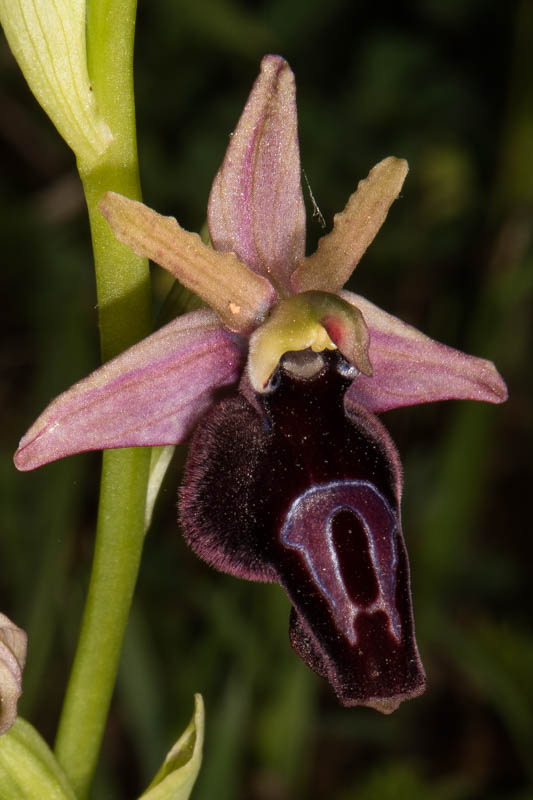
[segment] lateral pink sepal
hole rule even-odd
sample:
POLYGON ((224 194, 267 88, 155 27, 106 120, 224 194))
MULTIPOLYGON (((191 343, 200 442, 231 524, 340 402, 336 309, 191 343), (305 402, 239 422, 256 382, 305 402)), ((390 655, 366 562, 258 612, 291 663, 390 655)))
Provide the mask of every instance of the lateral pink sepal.
POLYGON ((342 290, 341 296, 360 309, 370 333, 369 356, 373 369, 372 377, 359 375, 348 390, 347 397, 371 411, 377 413, 400 407, 441 400, 466 399, 496 403, 504 402, 507 398, 507 387, 492 362, 466 354, 429 338, 413 327, 382 310, 361 296, 342 290))
POLYGON ((181 443, 189 436, 197 421, 213 402, 217 389, 236 382, 242 369, 243 358, 239 338, 222 328, 215 313, 209 310, 202 309, 178 318, 99 368, 55 399, 40 416, 22 439, 14 458, 16 467, 21 470, 29 470, 63 457, 84 451, 137 446, 149 446, 181 443))

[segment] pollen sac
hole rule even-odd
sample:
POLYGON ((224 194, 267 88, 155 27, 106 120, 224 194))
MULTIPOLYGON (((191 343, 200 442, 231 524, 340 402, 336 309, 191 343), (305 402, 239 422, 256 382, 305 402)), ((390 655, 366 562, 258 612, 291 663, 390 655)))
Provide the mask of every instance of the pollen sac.
POLYGON ((354 377, 339 353, 302 351, 285 355, 266 393, 256 394, 244 383, 239 392, 220 401, 200 424, 193 437, 180 502, 181 519, 187 541, 199 556, 220 570, 251 580, 280 582, 291 601, 290 640, 295 651, 314 670, 329 681, 343 705, 365 705, 389 714, 403 701, 424 692, 425 678, 414 635, 407 555, 401 530, 399 505, 401 486, 399 459, 389 436, 377 418, 345 400, 344 393, 354 377))

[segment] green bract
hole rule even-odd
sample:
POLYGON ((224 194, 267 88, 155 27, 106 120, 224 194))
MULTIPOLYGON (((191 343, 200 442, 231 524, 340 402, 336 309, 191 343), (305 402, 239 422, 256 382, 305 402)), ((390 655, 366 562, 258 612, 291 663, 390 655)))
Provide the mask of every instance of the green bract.
POLYGON ((188 800, 193 787, 201 765, 204 733, 204 706, 201 694, 196 694, 194 713, 188 726, 167 755, 160 769, 149 787, 138 800, 188 800))
POLYGON ((60 133, 79 159, 88 165, 97 160, 105 152, 113 138, 111 131, 103 119, 99 116, 91 86, 87 67, 85 27, 86 23, 86 0, 0 0, 0 21, 11 49, 33 93, 60 133))
POLYGON ((5 800, 76 800, 75 794, 51 750, 33 727, 25 720, 18 718, 11 730, 0 739, 0 797, 5 800))

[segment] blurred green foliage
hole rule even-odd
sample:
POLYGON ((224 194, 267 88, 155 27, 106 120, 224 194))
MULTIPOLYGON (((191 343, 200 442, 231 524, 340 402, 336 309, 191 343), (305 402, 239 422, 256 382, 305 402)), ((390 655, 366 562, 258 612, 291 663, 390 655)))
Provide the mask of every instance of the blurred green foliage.
MULTIPOLYGON (((288 604, 279 587, 247 584, 207 569, 183 545, 175 520, 175 495, 184 454, 181 448, 166 479, 148 539, 95 795, 100 800, 131 798, 145 786, 190 716, 193 691, 203 692, 207 709, 206 755, 195 800, 279 800, 309 798, 352 800, 525 800, 533 797, 533 684, 531 488, 533 137, 533 4, 529 1, 501 3, 496 0, 417 0, 371 4, 346 0, 196 0, 139 2, 136 73, 140 160, 146 202, 194 231, 202 228, 210 185, 264 52, 279 52, 288 59, 297 76, 303 167, 327 224, 372 165, 389 153, 408 158, 412 172, 381 234, 357 270, 355 287, 375 302, 446 343, 495 360, 510 387, 510 401, 502 408, 453 403, 395 411, 383 416, 405 460, 404 531, 410 554, 418 638, 429 681, 428 693, 385 718, 367 709, 341 709, 326 685, 303 666, 287 645, 288 604)), ((99 454, 76 457, 30 474, 17 475, 10 459, 17 440, 46 402, 98 363, 95 300, 87 220, 72 157, 36 104, 2 41, 0 46, 1 284, 2 347, 0 351, 1 458, 0 608, 31 633, 22 712, 51 740, 74 647, 91 557, 99 467, 99 454)), ((155 315, 163 302, 169 281, 154 271, 155 315)), ((309 250, 322 232, 309 204, 309 250)))

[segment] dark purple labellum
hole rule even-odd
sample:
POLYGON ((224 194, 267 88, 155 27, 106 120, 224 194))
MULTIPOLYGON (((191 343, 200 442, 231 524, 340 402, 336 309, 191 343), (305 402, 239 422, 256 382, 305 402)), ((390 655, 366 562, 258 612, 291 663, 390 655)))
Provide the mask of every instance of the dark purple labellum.
POLYGON ((401 485, 399 459, 389 436, 377 418, 364 409, 345 402, 344 395, 352 377, 337 354, 316 356, 316 368, 299 369, 298 359, 288 355, 276 374, 276 385, 266 394, 256 395, 244 384, 240 392, 220 401, 199 425, 192 441, 180 503, 181 519, 187 540, 197 554, 218 569, 252 580, 281 582, 291 601, 290 637, 293 648, 311 668, 328 679, 344 705, 368 705, 388 714, 403 701, 424 692, 425 678, 414 636, 407 555, 401 531, 399 508, 401 485))

